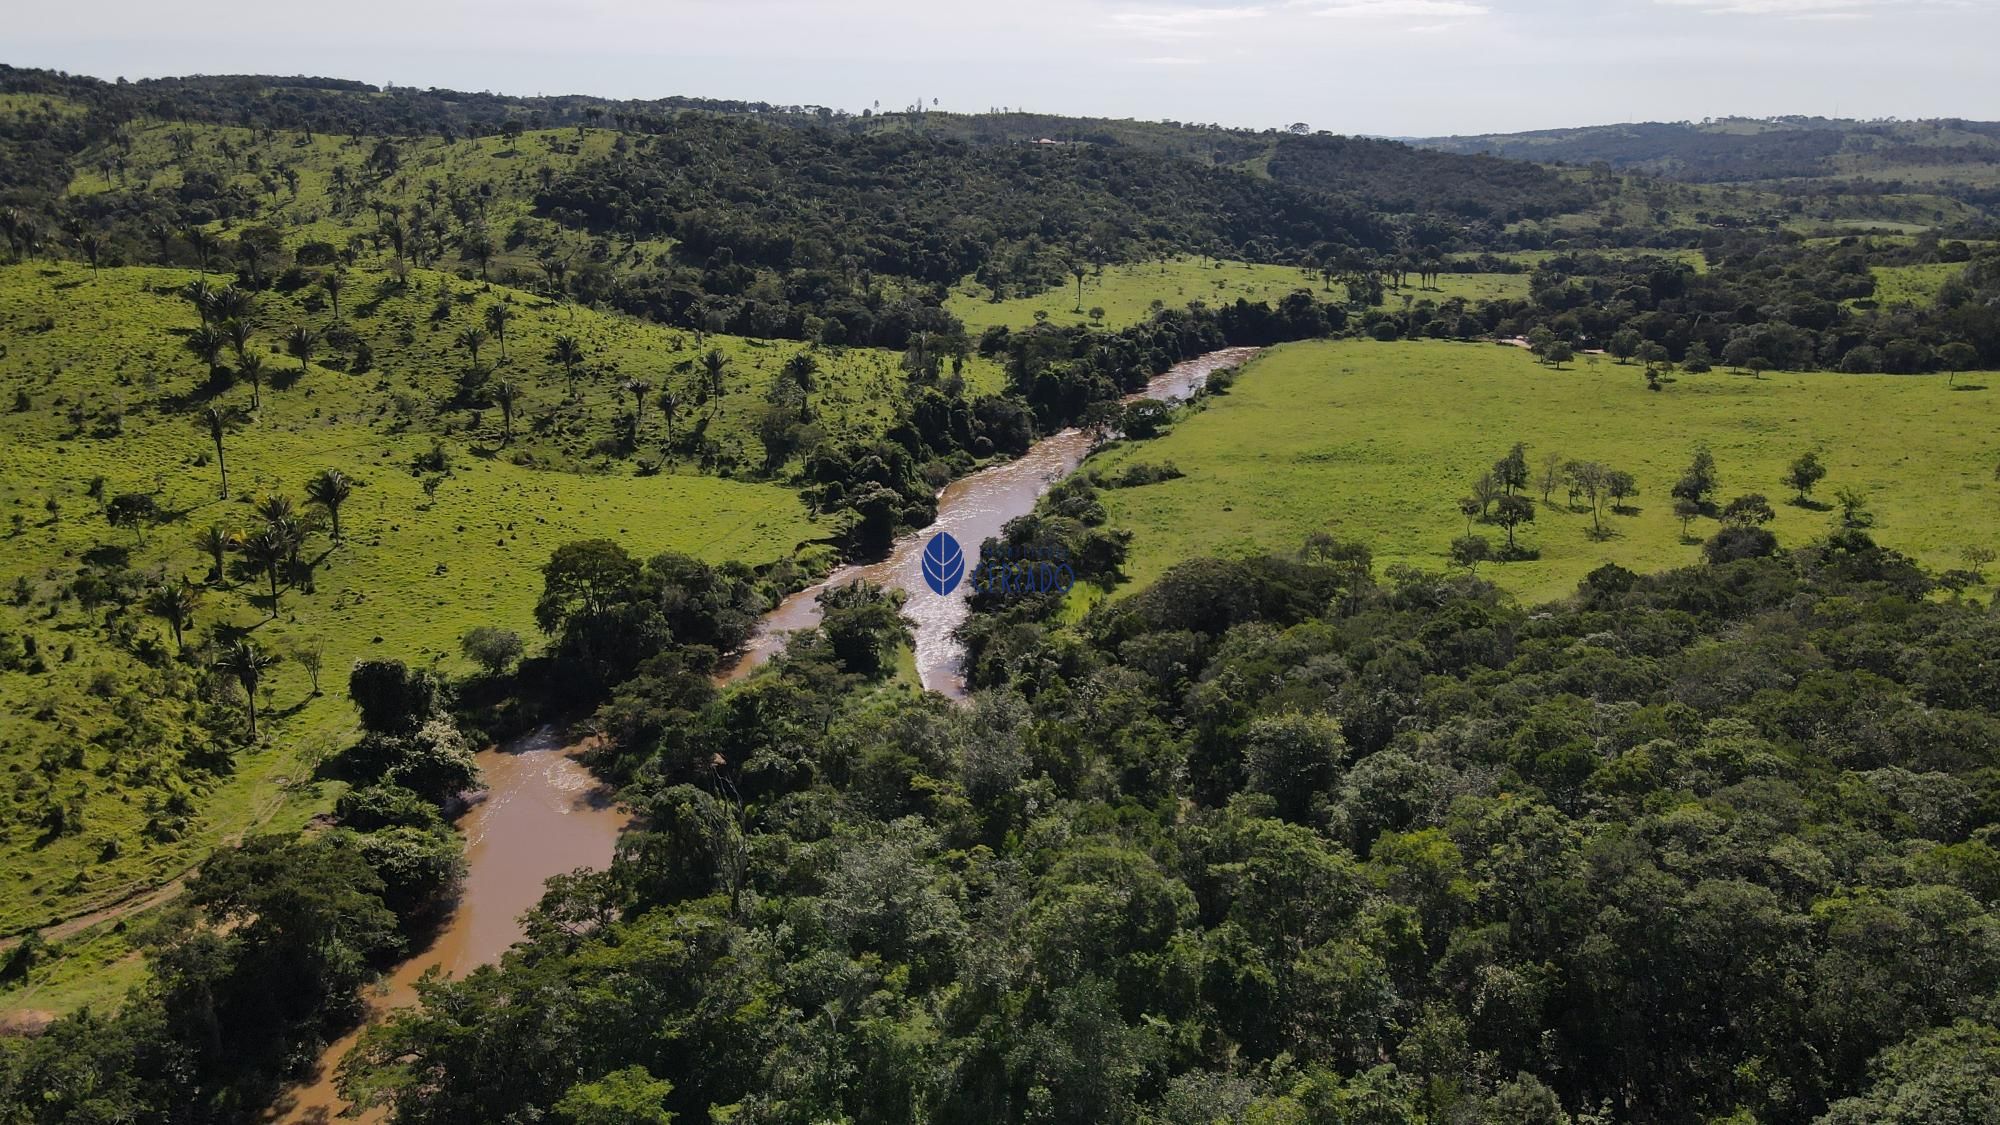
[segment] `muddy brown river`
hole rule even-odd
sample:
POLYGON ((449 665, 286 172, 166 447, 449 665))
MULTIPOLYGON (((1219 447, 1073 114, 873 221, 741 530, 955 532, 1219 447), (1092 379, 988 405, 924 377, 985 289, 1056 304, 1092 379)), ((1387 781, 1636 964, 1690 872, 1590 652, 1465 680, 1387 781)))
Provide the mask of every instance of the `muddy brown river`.
MULTIPOLYGON (((1072 428, 1041 440, 1019 459, 988 467, 951 483, 940 493, 937 518, 930 526, 897 539, 885 559, 841 567, 819 584, 794 593, 766 616, 736 664, 722 677, 727 681, 741 678, 783 649, 786 634, 815 626, 821 616, 817 600, 821 590, 862 580, 905 592, 903 614, 913 622, 916 664, 924 687, 956 699, 964 696, 963 650, 953 635, 967 615, 970 580, 962 582, 949 596, 939 597, 926 586, 921 573, 922 546, 938 532, 949 532, 965 551, 968 579, 984 540, 999 535, 1007 522, 1031 511, 1039 498, 1055 482, 1075 470, 1091 449, 1090 435, 1072 428)), ((1242 363, 1257 350, 1245 347, 1220 350, 1184 361, 1149 381, 1144 390, 1125 399, 1183 400, 1202 387, 1210 373, 1242 363)))
MULTIPOLYGON (((539 901, 546 879, 582 867, 607 867, 630 818, 578 760, 582 746, 565 746, 551 727, 477 755, 486 787, 484 796, 458 823, 466 838, 467 877, 458 906, 433 944, 380 982, 370 995, 371 1018, 415 1001, 415 981, 434 967, 453 977, 494 961, 522 936, 519 917, 539 901)), ((743 677, 781 650, 789 633, 818 624, 820 591, 862 579, 905 592, 904 615, 914 623, 916 664, 925 687, 956 699, 964 696, 963 650, 952 635, 968 613, 968 581, 943 598, 928 590, 920 572, 921 547, 938 531, 950 532, 966 551, 968 572, 984 539, 999 535, 1007 522, 1028 512, 1053 483, 1075 470, 1090 450, 1090 436, 1073 428, 1045 438, 1017 460, 995 465, 955 481, 940 494, 937 519, 930 527, 900 537, 881 561, 840 567, 821 583, 795 593, 765 616, 738 661, 721 677, 726 683, 743 677)), ((358 1030, 328 1047, 313 1082, 290 1091, 267 1117, 273 1122, 331 1122, 348 1108, 332 1082, 339 1061, 360 1037, 358 1030)), ((1211 373, 1246 361, 1256 348, 1229 348, 1184 360, 1126 399, 1184 400, 1201 387, 1211 373)), ((345 1120, 379 1121, 386 1115, 373 1113, 345 1120)))

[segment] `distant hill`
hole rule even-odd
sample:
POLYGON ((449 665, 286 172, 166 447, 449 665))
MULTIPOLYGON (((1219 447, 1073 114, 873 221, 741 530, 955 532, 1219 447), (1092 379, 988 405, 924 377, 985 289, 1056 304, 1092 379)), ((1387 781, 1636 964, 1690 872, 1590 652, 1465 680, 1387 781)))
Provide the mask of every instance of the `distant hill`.
POLYGON ((1882 190, 1930 190, 1991 206, 2000 192, 2000 123, 1945 119, 1914 121, 1866 121, 1805 117, 1766 119, 1726 118, 1694 123, 1634 123, 1514 133, 1415 139, 1413 145, 1458 154, 1484 154, 1519 160, 1605 166, 1691 182, 1746 183, 1782 180, 1839 180, 1876 185, 1882 190))

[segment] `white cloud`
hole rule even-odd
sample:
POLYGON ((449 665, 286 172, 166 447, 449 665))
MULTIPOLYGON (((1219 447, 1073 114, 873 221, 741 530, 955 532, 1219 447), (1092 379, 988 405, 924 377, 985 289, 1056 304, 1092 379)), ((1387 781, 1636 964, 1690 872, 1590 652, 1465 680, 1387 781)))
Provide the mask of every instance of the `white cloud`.
POLYGON ((1481 17, 1491 13, 1487 6, 1467 0, 1335 0, 1331 3, 1316 4, 1308 9, 1313 15, 1325 18, 1358 19, 1403 18, 1457 19, 1481 17))
POLYGON ((1675 7, 1693 7, 1708 14, 1770 16, 1802 20, 1821 20, 1832 21, 1865 19, 1878 10, 1961 9, 1967 6, 1964 0, 1654 0, 1660 4, 1675 7))
POLYGON ((1261 18, 1268 9, 1258 6, 1223 8, 1191 8, 1170 6, 1127 9, 1108 14, 1107 22, 1112 29, 1148 37, 1165 39, 1197 37, 1212 34, 1224 26, 1261 18))

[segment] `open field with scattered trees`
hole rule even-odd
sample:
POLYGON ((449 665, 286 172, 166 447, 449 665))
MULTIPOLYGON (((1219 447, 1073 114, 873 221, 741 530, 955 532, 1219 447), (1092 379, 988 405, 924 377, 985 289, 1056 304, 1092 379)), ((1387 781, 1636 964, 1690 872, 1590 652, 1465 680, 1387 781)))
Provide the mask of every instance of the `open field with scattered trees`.
MULTIPOLYGON (((1837 493, 1848 489, 1863 498, 1876 536, 1940 571, 1970 568, 1965 552, 2000 547, 2000 388, 1953 389, 1945 377, 1682 374, 1650 394, 1639 366, 1594 356, 1552 370, 1521 350, 1478 344, 1426 343, 1392 347, 1340 341, 1287 345, 1251 361, 1230 389, 1156 439, 1123 444, 1091 461, 1093 471, 1112 478, 1134 466, 1172 464, 1184 475, 1157 483, 1101 491, 1112 525, 1133 531, 1128 570, 1136 590, 1183 558, 1274 551, 1319 530, 1371 545, 1379 560, 1435 568, 1451 567, 1453 542, 1471 532, 1504 549, 1506 528, 1463 516, 1458 503, 1517 441, 1524 444, 1534 516, 1515 528, 1517 543, 1539 557, 1480 565, 1477 571, 1530 603, 1565 594, 1585 573, 1609 561, 1641 572, 1694 563, 1721 522, 1707 514, 1681 523, 1672 493, 1698 448, 1707 447, 1716 462, 1715 514, 1741 494, 1762 494, 1770 504, 1769 528, 1783 544, 1819 538, 1841 514, 1837 493), (1600 505, 1597 539, 1586 497, 1572 504, 1562 465, 1591 461, 1633 476, 1637 494, 1600 505), (1783 480, 1795 458, 1813 451, 1827 470, 1803 507, 1783 480), (1541 477, 1553 456, 1558 480, 1544 502, 1541 477)), ((1959 388, 2000 381, 1977 373, 1958 378, 1959 388)))

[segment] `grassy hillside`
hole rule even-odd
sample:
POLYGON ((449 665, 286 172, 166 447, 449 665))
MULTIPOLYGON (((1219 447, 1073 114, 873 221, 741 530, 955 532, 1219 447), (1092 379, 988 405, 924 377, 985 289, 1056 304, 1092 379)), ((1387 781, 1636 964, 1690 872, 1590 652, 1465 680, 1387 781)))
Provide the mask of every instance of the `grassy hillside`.
MULTIPOLYGON (((2000 447, 2000 390, 1949 391, 1943 377, 1683 375, 1659 394, 1648 393, 1638 370, 1606 360, 1552 372, 1518 350, 1471 344, 1334 342, 1283 346, 1252 362, 1231 391, 1160 439, 1119 447, 1091 463, 1108 476, 1129 464, 1174 462, 1187 476, 1163 483, 1102 491, 1114 525, 1132 529, 1131 589, 1142 586, 1181 559, 1289 548, 1317 529, 1369 543, 1382 561, 1445 567, 1450 541, 1467 530, 1455 502, 1514 441, 1526 441, 1531 466, 1551 451, 1624 469, 1638 477, 1637 514, 1606 516, 1612 539, 1592 540, 1589 516, 1565 511, 1563 489, 1518 535, 1541 559, 1481 567, 1481 571, 1530 603, 1568 593, 1585 573, 1607 561, 1645 573, 1698 561, 1698 547, 1684 542, 1667 493, 1699 443, 1710 447, 1720 467, 1722 499, 1757 491, 1771 497, 1780 542, 1800 543, 1825 531, 1830 515, 1790 505, 1779 479, 1791 459, 1816 449, 1831 471, 1819 492, 1829 501, 1838 487, 1860 489, 1879 518, 1877 537, 1939 569, 1958 567, 1961 549, 2000 540, 2000 485, 1993 478, 2000 447)), ((1705 538, 1717 525, 1700 519, 1693 532, 1705 538)))
MULTIPOLYGON (((673 548, 716 560, 772 561, 823 535, 790 489, 674 470, 644 477, 613 453, 592 454, 620 407, 607 370, 642 360, 670 373, 677 354, 661 328, 542 304, 521 293, 511 344, 521 358, 506 370, 530 389, 515 447, 501 446, 496 412, 452 406, 464 359, 422 326, 388 371, 346 372, 271 354, 259 411, 241 383, 209 398, 197 364, 179 345, 194 316, 173 290, 194 275, 175 270, 24 266, 0 269, 0 321, 24 329, 6 338, 0 360, 0 505, 12 525, 0 537, 0 631, 20 666, 0 674, 0 764, 12 782, 0 794, 0 849, 9 878, 0 890, 0 933, 42 924, 179 872, 215 842, 275 814, 293 787, 305 786, 282 815, 299 820, 325 799, 307 784, 311 761, 346 738, 352 715, 338 688, 355 657, 379 654, 461 667, 456 644, 464 629, 489 622, 529 633, 537 570, 554 547, 573 538, 609 534, 644 552, 673 548), (261 646, 293 656, 266 681, 275 718, 262 745, 240 750, 206 733, 214 701, 192 695, 192 673, 172 657, 163 623, 130 604, 160 582, 205 581, 209 565, 192 540, 199 528, 253 526, 248 499, 278 492, 304 504, 303 483, 322 468, 338 468, 357 483, 342 515, 344 542, 314 536, 312 591, 284 590, 273 620, 264 583, 235 571, 205 590, 196 629, 247 628, 261 646), (538 357, 558 329, 587 340, 594 359, 581 406, 561 403, 561 376, 538 357), (194 417, 209 401, 243 411, 244 423, 224 439, 232 497, 221 501, 209 437, 194 417), (141 529, 110 527, 104 504, 125 493, 150 494, 165 518, 141 529), (328 695, 314 696, 296 651, 322 647, 328 695), (413 472, 436 438, 450 468, 413 472), (25 671, 24 638, 33 637, 45 671, 25 671), (47 818, 55 805, 78 813, 55 830, 47 818), (541 471, 514 460, 572 465, 580 472, 541 471)), ((788 350, 730 339, 732 397, 753 402, 788 350)), ((710 423, 730 443, 754 442, 727 396, 710 423)), ((828 415, 855 420, 886 407, 857 393, 828 401, 828 415)), ((419 299, 394 296, 373 312, 387 334, 419 299)), ((296 310, 274 297, 260 315, 276 328, 296 310)), ((888 358, 850 353, 845 362, 887 371, 888 358)), ((858 371, 843 386, 869 386, 858 371)))

